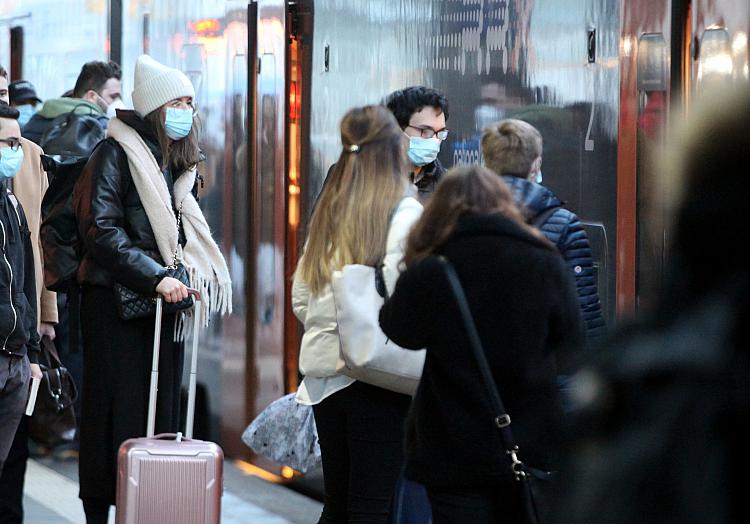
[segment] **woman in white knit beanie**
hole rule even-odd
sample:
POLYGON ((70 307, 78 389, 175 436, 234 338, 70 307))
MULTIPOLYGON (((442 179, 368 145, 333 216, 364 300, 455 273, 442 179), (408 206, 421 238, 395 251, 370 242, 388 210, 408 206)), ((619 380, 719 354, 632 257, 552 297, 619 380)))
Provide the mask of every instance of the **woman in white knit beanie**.
POLYGON ((145 435, 152 343, 155 317, 153 311, 130 307, 123 299, 127 291, 150 298, 160 294, 166 302, 163 319, 155 433, 178 431, 179 399, 183 357, 182 337, 186 322, 207 322, 211 313, 231 313, 231 284, 225 260, 211 233, 196 199, 197 166, 201 158, 195 114, 195 88, 184 74, 143 55, 136 62, 133 94, 134 111, 119 110, 108 126, 107 138, 97 147, 85 167, 72 198, 82 243, 78 279, 81 286, 81 324, 84 352, 83 408, 80 435, 80 492, 88 524, 106 523, 109 506, 115 503, 116 452, 126 438, 145 435), (200 289, 204 305, 199 318, 182 308, 188 295, 185 283, 173 276, 172 266, 182 266, 191 287, 200 289))

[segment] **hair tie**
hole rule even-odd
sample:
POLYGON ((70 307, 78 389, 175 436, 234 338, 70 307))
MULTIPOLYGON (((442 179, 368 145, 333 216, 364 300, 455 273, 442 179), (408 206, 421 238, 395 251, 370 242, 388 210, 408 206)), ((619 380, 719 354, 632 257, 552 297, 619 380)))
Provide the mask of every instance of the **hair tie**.
POLYGON ((348 152, 353 153, 358 153, 360 150, 360 146, 356 144, 354 144, 347 147, 348 152))

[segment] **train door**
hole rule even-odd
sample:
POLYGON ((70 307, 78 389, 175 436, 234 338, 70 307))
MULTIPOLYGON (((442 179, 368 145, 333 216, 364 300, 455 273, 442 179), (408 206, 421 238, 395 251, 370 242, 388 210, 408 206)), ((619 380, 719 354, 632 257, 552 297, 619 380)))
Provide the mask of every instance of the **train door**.
POLYGON ((664 142, 671 107, 687 100, 685 96, 689 66, 684 53, 690 42, 690 14, 691 4, 689 0, 640 0, 623 3, 621 98, 620 148, 618 152, 618 239, 618 311, 628 314, 649 310, 653 305, 662 283, 668 257, 669 235, 666 203, 671 199, 674 190, 655 164, 657 153, 664 142))
POLYGON ((256 58, 249 60, 250 67, 249 112, 251 116, 250 135, 251 156, 250 169, 250 227, 248 291, 249 299, 247 318, 248 347, 247 400, 248 419, 252 418, 269 403, 284 394, 284 301, 285 189, 284 185, 286 166, 284 145, 286 141, 284 81, 286 65, 286 4, 284 0, 260 0, 251 4, 251 14, 256 24, 250 24, 250 38, 256 38, 249 46, 256 58))
MULTIPOLYGON (((306 214, 305 177, 308 153, 304 137, 309 136, 309 121, 303 116, 309 114, 309 69, 312 40, 307 33, 311 29, 312 1, 259 0, 250 4, 250 16, 256 23, 250 26, 250 55, 256 58, 250 61, 249 98, 251 163, 250 174, 250 273, 248 281, 251 303, 247 316, 248 344, 247 402, 249 420, 271 402, 285 393, 296 389, 298 382, 299 323, 291 312, 291 282, 301 243, 303 218, 306 214)), ((258 460, 265 468, 274 466, 258 460)))
POLYGON ((28 18, 28 15, 17 17, 11 17, 7 19, 0 18, 0 66, 4 67, 8 73, 8 83, 23 78, 24 48, 24 27, 20 25, 16 25, 20 19, 28 18))

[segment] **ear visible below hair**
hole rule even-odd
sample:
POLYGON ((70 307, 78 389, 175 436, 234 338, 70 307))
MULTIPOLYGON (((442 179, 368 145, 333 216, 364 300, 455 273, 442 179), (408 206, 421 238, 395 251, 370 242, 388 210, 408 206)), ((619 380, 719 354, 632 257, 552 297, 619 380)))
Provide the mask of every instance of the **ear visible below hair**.
POLYGON ((528 174, 526 179, 533 181, 535 177, 537 172, 541 170, 542 160, 542 156, 538 156, 532 163, 528 174))
POLYGON ((97 103, 98 98, 98 94, 93 90, 90 89, 84 94, 82 98, 92 103, 97 103))

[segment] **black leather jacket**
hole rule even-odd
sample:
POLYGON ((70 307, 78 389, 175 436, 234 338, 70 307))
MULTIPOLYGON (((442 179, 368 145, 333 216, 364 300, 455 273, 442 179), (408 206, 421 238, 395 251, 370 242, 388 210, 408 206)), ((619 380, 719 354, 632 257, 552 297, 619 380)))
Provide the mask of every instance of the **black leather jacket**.
MULTIPOLYGON (((113 138, 107 138, 99 144, 88 161, 74 190, 73 201, 82 252, 77 276, 79 284, 112 287, 115 280, 141 294, 153 295, 157 285, 166 275, 165 263, 160 256, 154 234, 133 180, 124 150, 113 138)), ((156 137, 149 125, 132 111, 118 111, 118 118, 136 130, 148 145, 158 164, 161 164, 161 155, 156 137)), ((173 177, 167 169, 163 172, 171 195, 173 196, 173 177)))

